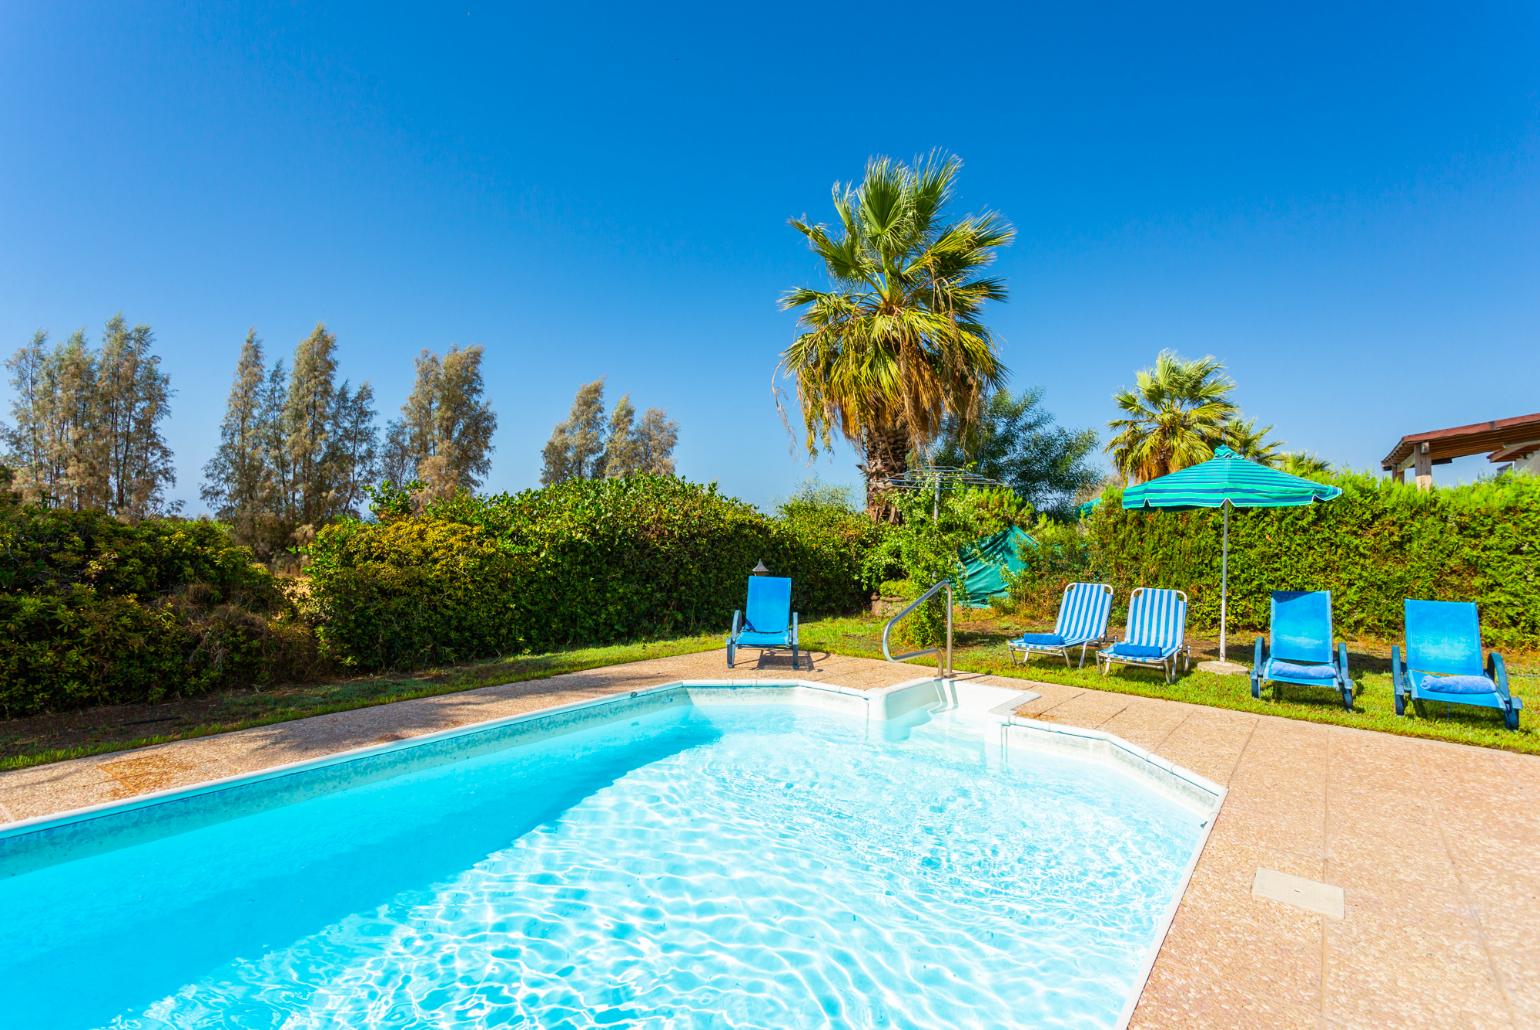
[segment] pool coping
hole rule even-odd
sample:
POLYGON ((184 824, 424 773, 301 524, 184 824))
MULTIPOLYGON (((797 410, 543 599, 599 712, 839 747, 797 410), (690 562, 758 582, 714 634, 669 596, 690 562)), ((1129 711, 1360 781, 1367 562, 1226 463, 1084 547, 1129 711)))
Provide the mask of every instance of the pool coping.
MULTIPOLYGON (((861 701, 870 724, 875 707, 895 696, 927 686, 937 690, 944 705, 951 685, 951 710, 960 709, 957 679, 922 676, 870 690, 799 678, 734 681, 715 679, 683 679, 456 726, 410 737, 341 750, 334 753, 20 820, 0 825, 0 842, 29 834, 338 766, 370 757, 410 751, 444 741, 531 723, 551 722, 572 713, 618 708, 614 718, 622 718, 637 701, 677 693, 693 704, 695 691, 767 694, 797 689, 861 701)), ((1201 817, 1201 829, 1134 978, 1115 1026, 1129 1025, 1211 834, 1228 789, 1141 747, 1105 731, 1037 720, 1015 714, 1019 707, 1040 697, 1036 692, 992 684, 977 684, 1002 693, 1001 703, 970 713, 987 741, 989 723, 998 724, 1001 755, 1006 762, 1013 747, 1026 746, 1012 730, 1024 731, 1041 741, 1058 739, 1048 750, 1100 764, 1136 779, 1147 788, 1201 817)), ((581 725, 559 723, 551 728, 556 734, 581 725)), ((780 704, 806 703, 787 696, 780 704)))

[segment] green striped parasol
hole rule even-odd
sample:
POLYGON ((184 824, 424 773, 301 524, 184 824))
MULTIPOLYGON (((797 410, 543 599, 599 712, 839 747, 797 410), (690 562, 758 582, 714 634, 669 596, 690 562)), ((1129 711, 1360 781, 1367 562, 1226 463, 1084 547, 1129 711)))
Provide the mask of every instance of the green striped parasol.
POLYGON ((1341 495, 1339 487, 1319 483, 1273 469, 1242 458, 1227 447, 1220 446, 1210 460, 1129 488, 1123 493, 1122 504, 1125 509, 1152 508, 1174 510, 1221 508, 1224 513, 1223 526, 1220 662, 1226 661, 1227 575, 1229 510, 1233 508, 1268 508, 1302 506, 1318 501, 1329 501, 1341 495))

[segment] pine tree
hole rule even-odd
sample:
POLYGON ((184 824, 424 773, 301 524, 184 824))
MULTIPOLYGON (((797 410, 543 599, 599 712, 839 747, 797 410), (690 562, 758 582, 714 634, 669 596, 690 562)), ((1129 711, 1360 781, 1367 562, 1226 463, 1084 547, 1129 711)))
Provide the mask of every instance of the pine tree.
POLYGON ((167 504, 164 491, 176 481, 171 453, 160 431, 160 423, 169 415, 170 379, 161 369, 158 356, 152 354, 153 334, 149 326, 141 324, 130 329, 120 313, 108 322, 98 363, 96 418, 101 435, 108 511, 133 520, 179 508, 179 504, 167 504))
POLYGON ((326 467, 335 411, 335 337, 319 323, 310 336, 300 342, 295 351, 282 418, 287 457, 292 473, 292 494, 289 507, 296 525, 319 529, 331 512, 332 502, 326 467))
POLYGON ((607 439, 602 464, 602 475, 606 477, 624 476, 638 471, 642 465, 642 453, 635 426, 635 410, 629 399, 629 395, 623 395, 617 403, 611 414, 607 439))
POLYGON ((260 341, 254 329, 249 330, 239 358, 220 433, 220 447, 204 468, 205 481, 200 494, 220 519, 230 524, 236 540, 254 548, 260 558, 271 557, 271 524, 276 520, 277 486, 269 448, 266 401, 269 378, 260 341))
POLYGON ((298 510, 296 478, 289 455, 285 413, 287 405, 289 376, 282 358, 276 360, 263 385, 259 411, 261 444, 272 479, 272 495, 268 508, 277 521, 279 541, 287 541, 290 527, 296 523, 298 510))
POLYGON ((372 481, 378 468, 377 449, 376 415, 373 404, 373 390, 369 383, 364 382, 354 391, 346 381, 336 392, 331 443, 327 455, 325 473, 331 505, 326 517, 356 514, 366 498, 366 488, 372 481))
POLYGON ((573 478, 595 478, 600 471, 599 466, 604 450, 603 378, 581 386, 576 396, 567 420, 555 428, 543 451, 544 465, 541 478, 542 484, 547 485, 573 478))
POLYGON ((383 465, 385 478, 401 486, 419 480, 429 495, 445 495, 460 490, 475 490, 490 468, 491 439, 497 421, 489 403, 483 399, 484 387, 480 366, 483 350, 479 345, 462 349, 452 348, 442 359, 425 349, 416 360, 416 377, 413 389, 401 410, 401 418, 389 424, 383 465))
POLYGON ((13 465, 12 487, 29 501, 51 502, 56 488, 56 476, 47 445, 49 423, 54 396, 47 333, 39 329, 29 344, 19 349, 6 362, 13 394, 12 409, 14 424, 3 427, 3 440, 13 465))
POLYGON ((483 348, 477 344, 461 349, 452 348, 443 359, 435 424, 434 459, 441 459, 441 468, 423 477, 434 491, 473 490, 481 484, 491 467, 492 438, 498 422, 489 402, 484 399, 485 385, 481 370, 483 348))
POLYGON ((433 452, 435 410, 438 400, 442 365, 440 359, 425 348, 415 360, 415 379, 413 388, 401 409, 401 418, 388 423, 382 465, 383 477, 396 485, 403 486, 420 479, 419 464, 433 452))
POLYGON ((99 421, 97 357, 88 346, 83 331, 76 331, 52 357, 54 401, 48 433, 50 455, 58 476, 57 495, 62 506, 73 510, 106 509, 109 501, 106 442, 99 421))
POLYGON ((661 475, 673 475, 675 471, 673 454, 678 438, 678 424, 667 417, 660 408, 648 408, 636 433, 636 446, 640 456, 638 471, 661 475))
POLYGON ((604 420, 603 379, 585 385, 579 390, 567 420, 556 426, 543 451, 542 484, 547 485, 573 478, 591 478, 620 476, 641 472, 669 475, 674 473, 672 454, 677 442, 678 427, 661 409, 651 408, 646 411, 639 426, 635 425, 635 410, 628 395, 623 395, 611 416, 607 428, 604 420))
POLYGON ((18 488, 29 499, 72 509, 100 509, 132 520, 178 508, 166 502, 165 489, 175 482, 171 454, 159 429, 169 410, 170 384, 153 351, 153 333, 147 325, 129 327, 120 314, 107 322, 101 351, 93 351, 81 330, 74 333, 60 346, 48 348, 46 332, 40 331, 7 362, 15 392, 12 411, 17 424, 5 430, 4 440, 19 465, 18 488))

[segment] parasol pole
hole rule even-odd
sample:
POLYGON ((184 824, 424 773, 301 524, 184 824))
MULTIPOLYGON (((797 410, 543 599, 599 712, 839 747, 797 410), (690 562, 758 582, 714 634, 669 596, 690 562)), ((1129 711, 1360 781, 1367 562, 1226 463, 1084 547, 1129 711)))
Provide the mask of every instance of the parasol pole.
POLYGON ((1227 499, 1221 503, 1223 514, 1222 571, 1221 622, 1219 658, 1221 662, 1226 661, 1227 582, 1228 534, 1230 504, 1227 499))

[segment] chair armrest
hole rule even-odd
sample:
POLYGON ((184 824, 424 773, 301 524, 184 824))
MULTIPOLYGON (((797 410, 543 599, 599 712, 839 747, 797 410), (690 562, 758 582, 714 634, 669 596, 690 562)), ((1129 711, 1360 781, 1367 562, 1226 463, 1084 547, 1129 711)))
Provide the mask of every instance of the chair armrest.
POLYGON ((1401 657, 1400 645, 1392 645, 1391 661, 1393 681, 1393 690, 1397 693, 1409 693, 1401 657))
POLYGON ((1488 674, 1493 680, 1497 687, 1498 692, 1502 697, 1507 698, 1511 696, 1504 662, 1499 653, 1494 651, 1488 653, 1487 668, 1488 674))
POLYGON ((798 641, 799 614, 793 611, 791 621, 790 634, 791 642, 795 645, 798 641))
POLYGON ((742 618, 742 610, 735 610, 733 615, 732 626, 730 636, 735 640, 739 635, 741 630, 742 618))
POLYGON ((1253 675, 1260 677, 1264 662, 1264 637, 1258 636, 1255 641, 1254 650, 1253 675))
POLYGON ((1339 641, 1337 654, 1339 674, 1344 684, 1351 682, 1348 659, 1348 654, 1346 648, 1345 641, 1339 641))

